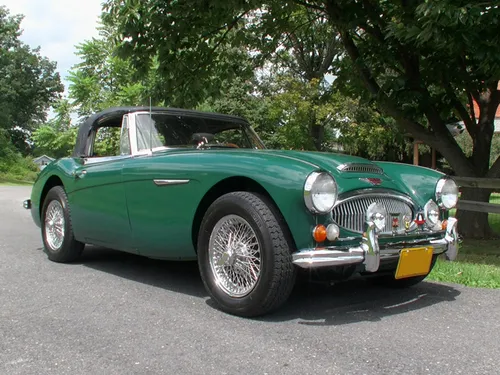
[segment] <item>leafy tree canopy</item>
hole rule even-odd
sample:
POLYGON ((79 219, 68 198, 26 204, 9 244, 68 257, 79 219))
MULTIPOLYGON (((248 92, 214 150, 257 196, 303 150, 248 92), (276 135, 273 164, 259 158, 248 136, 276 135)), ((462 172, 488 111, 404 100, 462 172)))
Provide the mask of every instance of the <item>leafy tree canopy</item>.
MULTIPOLYGON (((323 1, 296 0, 291 2, 271 1, 204 1, 184 0, 175 2, 152 0, 141 2, 107 0, 105 20, 116 27, 123 53, 133 58, 135 64, 143 69, 148 67, 144 64, 152 54, 158 54, 160 68, 174 70, 185 80, 196 79, 212 73, 217 67, 217 49, 230 35, 234 35, 232 42, 249 46, 264 54, 279 50, 284 33, 290 32, 291 21, 300 9, 308 9, 314 17, 303 22, 308 23, 317 18, 324 17, 335 31, 333 39, 338 38, 354 65, 356 73, 339 71, 340 77, 351 81, 351 88, 360 83, 369 99, 374 100, 380 109, 394 117, 404 131, 439 149, 459 174, 487 174, 494 113, 500 99, 497 88, 500 72, 499 36, 494 25, 498 25, 500 10, 496 1, 473 2, 469 1, 443 0, 430 2, 424 1, 327 0, 323 1), (478 151, 469 160, 448 132, 446 124, 454 118, 464 121, 478 151), (470 111, 470 104, 473 99, 480 105, 481 115, 478 122, 470 111)), ((500 174, 500 162, 493 166, 490 176, 500 174)), ((325 35, 324 31, 314 35, 325 35)))
MULTIPOLYGON (((335 73, 339 85, 347 92, 376 105, 379 111, 393 118, 401 131, 437 149, 458 175, 484 177, 500 177, 500 157, 490 166, 491 145, 494 129, 494 117, 500 101, 500 35, 498 31, 500 19, 500 7, 497 1, 445 0, 294 0, 287 2, 275 0, 207 0, 202 2, 193 0, 165 1, 106 0, 103 20, 113 26, 122 54, 129 57, 138 69, 148 71, 150 56, 158 56, 158 69, 172 74, 187 85, 191 82, 203 82, 207 76, 218 75, 223 79, 234 72, 228 64, 221 70, 219 49, 230 39, 230 46, 245 46, 260 63, 270 56, 278 56, 280 51, 295 52, 295 65, 304 68, 327 66, 324 70, 335 73), (330 44, 341 43, 342 52, 330 60, 328 54, 308 49, 305 54, 295 48, 291 37, 302 26, 296 23, 302 13, 306 15, 302 25, 318 25, 309 32, 310 38, 330 38, 330 44), (471 155, 465 154, 445 125, 462 120, 472 140, 473 148, 471 155), (474 101, 478 104, 479 114, 472 111, 474 101), (317 23, 322 19, 327 20, 326 24, 317 23), (305 56, 302 62, 297 56, 305 56)), ((470 230, 478 236, 488 235, 484 215, 468 218, 470 230)), ((462 197, 474 199, 474 192, 465 189, 462 197)), ((488 194, 478 194, 477 199, 488 200, 488 194)))
POLYGON ((50 106, 60 95, 64 88, 60 81, 59 74, 55 71, 56 64, 41 56, 39 48, 32 49, 19 40, 21 33, 20 25, 22 20, 22 15, 11 16, 6 7, 0 5, 0 129, 6 130, 8 137, 17 150, 27 154, 29 147, 27 141, 32 130, 46 119, 46 113, 50 106))
POLYGON ((55 117, 51 120, 37 128, 33 133, 32 138, 35 144, 34 150, 35 154, 40 156, 44 154, 56 158, 65 157, 70 155, 75 145, 78 128, 71 126, 71 117, 72 107, 68 100, 60 99, 54 106, 55 117))

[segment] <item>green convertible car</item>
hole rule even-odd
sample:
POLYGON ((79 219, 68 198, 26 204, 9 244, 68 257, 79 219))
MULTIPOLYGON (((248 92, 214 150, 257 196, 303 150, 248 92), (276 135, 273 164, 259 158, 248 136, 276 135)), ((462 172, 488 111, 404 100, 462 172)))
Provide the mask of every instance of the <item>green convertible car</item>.
POLYGON ((453 180, 434 170, 403 164, 371 161, 343 154, 271 150, 267 149, 245 119, 233 116, 169 108, 119 107, 106 110, 89 117, 80 127, 73 156, 56 160, 41 171, 33 187, 31 197, 24 204, 41 230, 44 248, 50 260, 70 263, 78 258, 87 243, 158 259, 177 260, 197 260, 205 287, 221 309, 229 313, 244 316, 262 315, 277 308, 287 300, 294 285, 298 271, 313 272, 325 270, 342 280, 354 275, 371 276, 388 285, 405 287, 421 282, 430 271, 438 255, 444 253, 450 261, 456 257, 458 247, 457 222, 447 212, 457 204, 458 190, 453 180), (104 135, 119 131, 120 142, 114 155, 99 155, 99 143, 104 135))

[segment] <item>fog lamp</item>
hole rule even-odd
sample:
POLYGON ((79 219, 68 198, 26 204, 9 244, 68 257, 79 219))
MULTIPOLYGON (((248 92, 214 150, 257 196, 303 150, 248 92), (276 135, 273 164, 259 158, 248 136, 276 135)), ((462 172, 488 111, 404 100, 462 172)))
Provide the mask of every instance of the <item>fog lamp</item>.
POLYGON ((385 208, 381 203, 375 202, 370 205, 367 210, 366 215, 366 220, 369 222, 373 222, 376 228, 381 231, 385 228, 386 222, 387 212, 385 208))
POLYGON ((327 239, 330 241, 335 241, 338 237, 339 239, 340 231, 338 225, 334 224, 329 224, 327 227, 327 239))

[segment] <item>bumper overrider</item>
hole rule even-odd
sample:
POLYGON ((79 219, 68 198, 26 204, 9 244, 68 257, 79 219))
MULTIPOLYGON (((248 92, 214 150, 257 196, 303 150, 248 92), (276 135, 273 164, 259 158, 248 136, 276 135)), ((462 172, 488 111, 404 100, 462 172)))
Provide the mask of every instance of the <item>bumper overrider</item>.
POLYGON ((431 246, 435 255, 444 253, 448 260, 455 260, 458 252, 459 240, 457 230, 457 218, 448 218, 446 229, 442 238, 425 239, 425 233, 419 240, 405 241, 400 241, 383 245, 382 249, 379 244, 376 226, 374 222, 370 221, 366 221, 366 229, 361 240, 359 245, 352 247, 345 247, 329 246, 325 247, 300 250, 292 254, 294 264, 302 268, 311 268, 341 266, 363 264, 365 272, 374 272, 378 271, 381 260, 398 259, 402 249, 410 249, 425 246, 431 246))

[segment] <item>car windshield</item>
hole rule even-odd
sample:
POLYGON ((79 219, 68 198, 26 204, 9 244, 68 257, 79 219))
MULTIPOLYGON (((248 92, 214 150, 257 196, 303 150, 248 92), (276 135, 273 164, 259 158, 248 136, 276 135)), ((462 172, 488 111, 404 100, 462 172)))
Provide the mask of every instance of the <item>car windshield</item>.
POLYGON ((264 145, 249 125, 237 120, 184 115, 176 115, 161 113, 141 113, 136 115, 137 145, 138 151, 168 148, 240 148, 263 149, 264 145))

